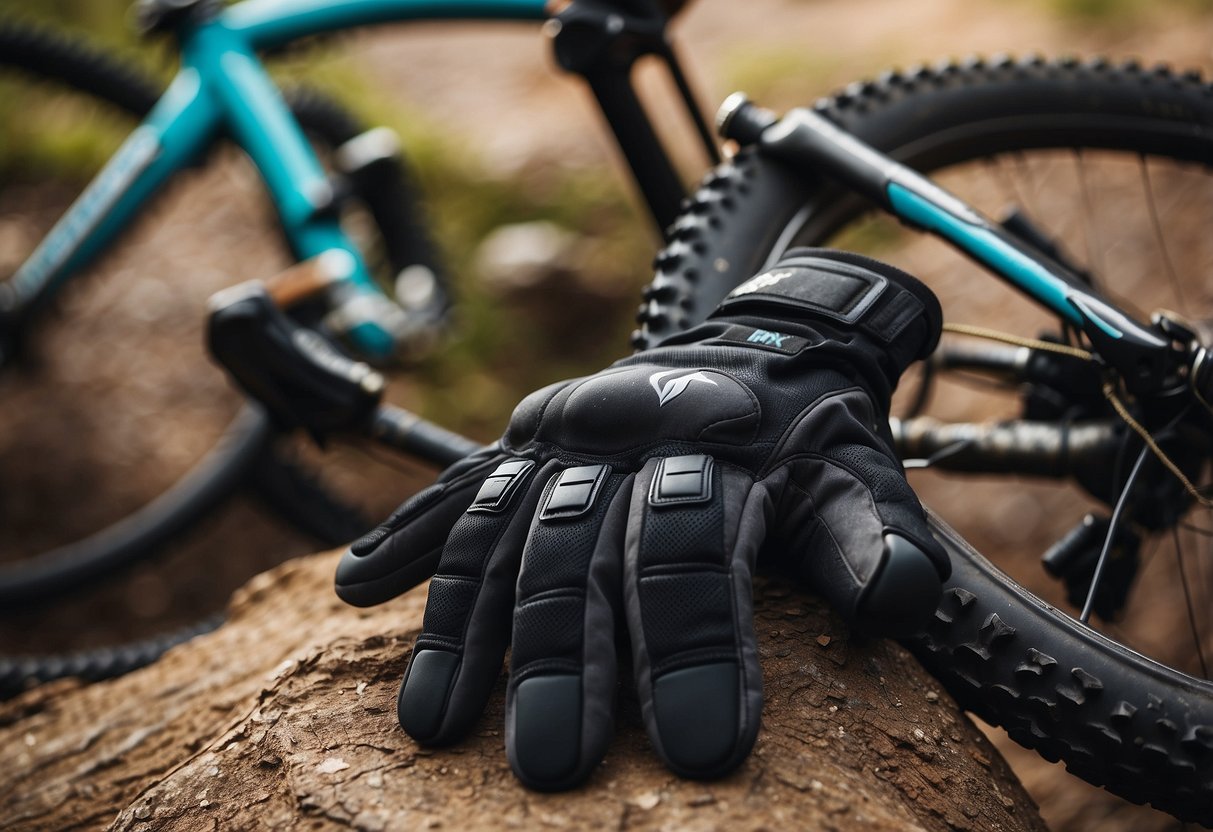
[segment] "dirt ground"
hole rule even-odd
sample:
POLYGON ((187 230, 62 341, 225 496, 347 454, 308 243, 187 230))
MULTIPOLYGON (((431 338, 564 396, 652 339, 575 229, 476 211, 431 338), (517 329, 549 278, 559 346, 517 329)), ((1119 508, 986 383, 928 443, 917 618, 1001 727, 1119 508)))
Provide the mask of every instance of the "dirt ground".
MULTIPOLYGON (((207 295, 239 279, 272 274, 287 262, 244 161, 221 154, 217 164, 181 182, 90 284, 66 296, 60 323, 41 334, 34 353, 51 382, 31 387, 27 370, 1 376, 0 473, 0 558, 11 560, 63 540, 108 512, 113 517, 157 492, 208 445, 237 401, 200 353, 200 319, 207 295), (141 413, 126 410, 127 394, 146 402, 141 413)), ((1067 22, 1049 14, 1045 1, 1015 4, 930 0, 910 5, 891 0, 750 0, 743 15, 730 0, 697 0, 673 29, 702 101, 710 109, 743 80, 771 106, 792 106, 889 67, 972 53, 1099 53, 1208 69, 1213 65, 1213 19, 1156 9, 1122 26, 1067 22)), ((349 44, 350 59, 379 95, 451 133, 488 177, 509 178, 546 166, 590 167, 617 163, 591 102, 576 83, 557 74, 542 38, 531 26, 507 24, 485 27, 446 25, 395 27, 360 34, 349 44)), ((0 619, 0 652, 17 653, 105 644, 183 624, 220 607, 231 591, 257 572, 315 546, 265 515, 243 498, 214 522, 187 537, 166 559, 138 568, 127 581, 97 588, 50 609, 9 610, 0 619)), ((1051 487, 916 476, 922 495, 981 548, 1043 594, 1057 591, 1034 564, 1043 548, 1072 525, 1086 503, 1051 487)), ((990 736, 1009 758, 1053 829, 1168 829, 1176 822, 1155 812, 1129 807, 1010 744, 995 729, 990 736)), ((425 469, 385 467, 358 450, 341 449, 324 469, 372 518, 383 514, 433 475, 425 469)), ((942 293, 949 316, 993 311, 1023 323, 1029 319, 999 294, 964 303, 971 271, 927 244, 911 243, 898 251, 898 263, 925 277, 942 293)), ((66 198, 40 182, 0 194, 0 271, 66 198), (42 221, 11 220, 17 205, 28 218, 31 204, 42 221)), ((950 388, 949 413, 966 419, 986 406, 969 388, 950 388)), ((1140 593, 1140 604, 1149 605, 1170 577, 1165 571, 1140 593)), ((1045 159, 1034 172, 1037 181, 1054 179, 1061 163, 1045 159)), ((602 308, 586 304, 584 319, 601 327, 602 308)), ((955 184, 980 197, 989 183, 955 184)), ((1116 175, 1107 181, 1107 200, 1118 199, 1116 175)), ((630 325, 619 314, 620 345, 630 325)), ((410 391, 399 382, 393 394, 408 399, 410 391)), ((687 176, 699 168, 688 151, 687 176)), ((1066 202, 1052 208, 1064 218, 1066 202)))

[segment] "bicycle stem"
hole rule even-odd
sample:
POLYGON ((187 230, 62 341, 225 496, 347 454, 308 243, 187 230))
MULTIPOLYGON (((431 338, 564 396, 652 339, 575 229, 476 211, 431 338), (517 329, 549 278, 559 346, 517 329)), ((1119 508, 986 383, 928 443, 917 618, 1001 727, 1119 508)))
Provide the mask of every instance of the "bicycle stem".
POLYGON ((791 165, 799 175, 827 175, 868 198, 907 225, 934 234, 1083 331, 1103 360, 1120 372, 1127 389, 1136 394, 1160 392, 1176 384, 1177 355, 1171 340, 1153 328, 1139 323, 1070 270, 1018 238, 923 175, 871 147, 813 110, 798 108, 779 118, 735 93, 723 105, 717 120, 722 134, 743 143, 753 143, 765 155, 791 165))

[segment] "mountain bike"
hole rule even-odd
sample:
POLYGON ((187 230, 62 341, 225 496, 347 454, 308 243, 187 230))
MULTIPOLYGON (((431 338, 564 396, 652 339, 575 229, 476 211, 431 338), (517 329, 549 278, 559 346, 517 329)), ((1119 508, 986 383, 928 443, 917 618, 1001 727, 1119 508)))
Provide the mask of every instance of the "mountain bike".
POLYGON ((885 76, 779 118, 737 98, 721 109, 721 130, 743 149, 706 179, 658 260, 635 342, 642 347, 712 309, 743 274, 759 272, 790 246, 832 244, 889 258, 932 281, 944 298, 947 339, 891 429, 906 466, 998 475, 998 487, 983 492, 987 511, 1013 510, 1025 477, 1067 479, 1088 501, 1051 497, 1046 511, 1072 525, 1041 554, 1044 570, 1074 614, 1047 603, 987 560, 933 513, 937 533, 955 567, 932 626, 907 644, 965 707, 1089 782, 1206 825, 1213 821, 1213 718, 1208 625, 1199 615, 1208 605, 1210 402, 1207 355, 1210 253, 1203 240, 1209 219, 1210 89, 1198 76, 1123 64, 976 59, 885 76), (939 408, 956 407, 957 389, 934 384, 945 372, 1005 386, 1014 411, 1003 420, 969 423, 921 415, 934 387, 939 408), (964 255, 964 262, 924 255, 927 234, 964 255), (1099 206, 1116 221, 1114 238, 1085 226, 1099 206), (955 312, 975 313, 985 300, 995 328, 966 325, 955 312), (1134 603, 1150 584, 1169 594, 1167 605, 1134 603), (1012 293, 982 279, 975 265, 1003 280, 1012 293), (1018 172, 1035 185, 1008 182, 1018 172))
MULTIPOLYGON (((1208 164, 1213 160, 1213 97, 1199 76, 1104 62, 977 60, 893 72, 778 119, 740 101, 727 108, 723 128, 737 149, 681 204, 675 177, 648 170, 644 121, 626 84, 627 71, 639 54, 668 55, 663 12, 650 4, 578 2, 554 16, 557 55, 575 68, 588 56, 610 56, 613 73, 585 72, 633 162, 655 218, 668 230, 634 341, 640 347, 700 321, 723 295, 792 246, 831 243, 902 261, 942 292, 959 285, 979 300, 989 297, 1002 332, 972 327, 953 331, 997 346, 946 342, 911 392, 892 433, 911 467, 1065 479, 1078 485, 1090 503, 1058 503, 1056 514, 1076 508, 1075 526, 1046 551, 1046 565, 1078 607, 1073 618, 1005 575, 937 519, 938 534, 952 556, 955 570, 932 628, 908 644, 962 704, 1091 782, 1190 819, 1209 823, 1213 774, 1213 687, 1201 669, 1207 640, 1187 616, 1200 606, 1185 566, 1194 539, 1207 552, 1211 527, 1192 519, 1206 504, 1210 385, 1201 251, 1208 164), (946 375, 991 379, 1012 389, 1017 413, 1000 423, 928 421, 923 412, 958 398, 946 375), (1154 581, 1175 592, 1178 628, 1143 649, 1116 623, 1140 588, 1154 581), (974 269, 928 263, 916 241, 871 209, 942 238, 1034 301, 1017 309, 974 269), (1114 207, 1115 237, 1088 229, 1082 218, 1095 206, 1114 207), (1168 541, 1174 559, 1150 554, 1156 537, 1168 541), (963 196, 953 196, 913 172, 929 172, 963 196), (1117 266, 1134 280, 1110 287, 1117 266), (1011 205, 998 222, 986 217, 1011 205), (1073 252, 1085 240, 1086 258, 1073 252)), ((252 0, 211 16, 190 5, 174 19, 184 38, 201 37, 186 58, 213 66, 212 46, 256 78, 253 49, 355 23, 438 15, 546 18, 541 5, 526 3, 309 2, 292 6, 252 0)), ((278 420, 324 433, 341 422, 296 415, 273 399, 285 389, 315 391, 319 371, 346 372, 346 415, 363 426, 378 424, 375 375, 366 364, 319 360, 309 364, 299 384, 260 386, 278 420)), ((282 216, 324 233, 295 244, 297 254, 337 306, 354 279, 311 261, 331 244, 359 263, 326 210, 311 211, 293 190, 300 213, 282 216)), ((379 429, 415 454, 440 462, 466 452, 468 445, 410 414, 379 429)), ((389 351, 391 327, 371 318, 363 351, 389 351)), ((267 108, 306 158, 286 110, 269 94, 267 108)), ((1006 487, 994 496, 1015 506, 1006 487)))

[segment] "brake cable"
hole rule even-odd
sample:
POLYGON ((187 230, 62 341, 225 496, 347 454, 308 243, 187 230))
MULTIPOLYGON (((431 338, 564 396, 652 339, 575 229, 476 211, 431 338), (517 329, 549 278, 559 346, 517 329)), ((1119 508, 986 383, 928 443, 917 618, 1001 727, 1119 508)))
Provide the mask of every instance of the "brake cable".
MULTIPOLYGON (((1160 462, 1181 484, 1184 488, 1202 507, 1213 508, 1213 500, 1204 494, 1199 489, 1167 454, 1143 425, 1132 416, 1124 402, 1117 396, 1114 383, 1105 380, 1102 386, 1103 394, 1118 416, 1131 429, 1137 434, 1160 462)), ((944 332, 990 340, 1026 348, 1056 353, 1095 363, 1097 358, 1094 353, 1077 347, 1036 339, 1027 338, 983 327, 964 324, 943 324, 944 332)))

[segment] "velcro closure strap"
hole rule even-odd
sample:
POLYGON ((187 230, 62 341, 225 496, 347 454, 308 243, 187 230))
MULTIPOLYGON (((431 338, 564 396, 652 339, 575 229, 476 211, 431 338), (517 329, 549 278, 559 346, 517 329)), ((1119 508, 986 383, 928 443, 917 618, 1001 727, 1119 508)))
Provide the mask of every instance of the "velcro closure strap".
POLYGON ((737 286, 719 305, 720 312, 744 305, 776 305, 860 328, 887 344, 891 342, 914 320, 924 314, 923 304, 915 295, 875 271, 855 264, 814 256, 799 256, 785 261, 737 286))
POLYGON ((535 465, 533 461, 525 459, 514 459, 502 464, 485 480, 467 511, 471 513, 499 513, 508 506, 512 498, 535 465))
POLYGON ((656 507, 669 505, 701 503, 711 500, 714 458, 701 454, 661 458, 650 488, 649 503, 656 507))
POLYGON ((588 465, 567 469, 553 477, 554 482, 550 487, 546 499, 540 512, 540 519, 546 521, 578 517, 588 512, 596 499, 604 482, 611 471, 611 467, 607 465, 588 465))

